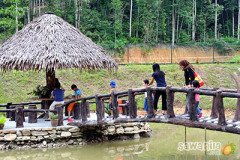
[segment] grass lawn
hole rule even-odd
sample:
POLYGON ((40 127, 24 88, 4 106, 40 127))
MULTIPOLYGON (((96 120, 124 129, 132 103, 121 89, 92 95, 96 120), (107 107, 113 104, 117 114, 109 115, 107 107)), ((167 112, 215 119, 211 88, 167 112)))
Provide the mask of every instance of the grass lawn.
MULTIPOLYGON (((147 78, 151 79, 152 69, 151 65, 120 65, 118 71, 110 73, 104 70, 99 71, 85 72, 81 72, 76 69, 56 70, 56 77, 59 79, 66 91, 66 95, 73 94, 70 88, 71 84, 75 84, 83 91, 83 95, 86 96, 98 94, 109 93, 109 81, 112 79, 116 80, 118 89, 120 91, 126 90, 130 88, 134 88, 143 87, 143 80, 147 78)), ((20 71, 10 71, 8 72, 1 73, 0 80, 0 103, 15 102, 22 102, 31 101, 32 95, 28 93, 32 92, 34 88, 35 89, 37 85, 45 85, 45 72, 41 71, 41 72, 30 71, 26 72, 20 71)), ((205 87, 213 87, 232 88, 236 88, 235 83, 230 74, 239 73, 240 64, 198 64, 194 66, 203 79, 206 83, 205 87)), ((184 85, 184 78, 183 73, 176 64, 171 65, 161 65, 161 69, 166 73, 166 79, 168 84, 173 86, 180 87, 184 85)), ((212 103, 212 98, 210 97, 201 96, 201 108, 210 108, 212 103)), ((185 105, 185 94, 176 93, 175 105, 185 105)), ((236 99, 224 99, 225 107, 230 108, 236 108, 236 99)), ((137 99, 139 109, 143 107, 143 96, 138 96, 137 99)))

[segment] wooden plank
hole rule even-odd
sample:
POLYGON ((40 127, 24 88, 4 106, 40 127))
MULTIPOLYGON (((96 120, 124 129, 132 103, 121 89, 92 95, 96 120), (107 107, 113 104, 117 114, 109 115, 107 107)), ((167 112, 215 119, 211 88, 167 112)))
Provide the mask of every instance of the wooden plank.
MULTIPOLYGON (((213 96, 212 105, 211 113, 210 117, 213 118, 218 118, 218 106, 214 103, 216 103, 216 96, 217 95, 213 96)), ((214 88, 213 91, 216 91, 220 88, 214 88)))
POLYGON ((166 87, 167 101, 167 113, 169 116, 169 118, 174 118, 175 116, 173 107, 174 99, 174 92, 169 89, 172 87, 168 86, 166 87))
POLYGON ((81 107, 80 109, 80 103, 78 102, 76 102, 73 109, 74 113, 74 114, 73 118, 77 120, 77 119, 81 119, 80 111, 81 107))
POLYGON ((105 114, 104 110, 104 106, 102 102, 101 98, 97 97, 99 96, 97 94, 95 99, 96 101, 96 107, 97 121, 98 123, 102 123, 104 116, 104 112, 105 114))
POLYGON ((116 97, 115 92, 112 92, 111 95, 112 100, 113 114, 113 118, 115 119, 119 117, 118 106, 117 95, 116 97))
POLYGON ((128 91, 128 96, 129 106, 129 110, 130 118, 136 118, 137 116, 137 108, 135 100, 135 96, 133 91, 134 90, 130 89, 128 91))
POLYGON ((217 106, 215 107, 218 108, 219 117, 218 124, 221 125, 226 125, 227 123, 226 124, 225 114, 223 101, 223 97, 221 95, 222 91, 220 90, 218 90, 215 98, 215 103, 213 103, 217 106))
POLYGON ((148 117, 154 117, 154 108, 153 97, 153 93, 152 95, 153 92, 149 86, 147 89, 147 97, 148 111, 148 117))
POLYGON ((197 115, 197 111, 195 103, 196 103, 195 99, 195 95, 194 90, 193 88, 190 88, 187 95, 188 101, 187 100, 189 109, 190 120, 192 121, 196 121, 198 120, 197 115))
POLYGON ((87 103, 86 99, 83 99, 81 105, 80 109, 81 107, 81 112, 82 122, 84 122, 84 124, 87 120, 87 107, 88 103, 87 103))
POLYGON ((58 126, 63 126, 63 109, 62 105, 56 105, 55 107, 57 112, 58 118, 58 126))

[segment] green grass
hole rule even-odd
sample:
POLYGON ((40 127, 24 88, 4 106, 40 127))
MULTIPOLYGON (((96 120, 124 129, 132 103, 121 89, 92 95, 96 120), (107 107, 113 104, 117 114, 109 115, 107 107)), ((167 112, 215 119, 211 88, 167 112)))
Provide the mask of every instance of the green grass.
MULTIPOLYGON (((70 87, 73 83, 77 85, 83 92, 84 96, 109 93, 110 90, 109 85, 110 80, 112 79, 116 80, 119 92, 130 88, 134 88, 143 87, 143 80, 147 78, 151 78, 152 69, 151 65, 126 65, 122 66, 119 66, 119 70, 116 72, 112 72, 110 73, 104 70, 99 71, 85 72, 81 72, 76 69, 56 70, 56 77, 59 79, 66 91, 66 95, 72 94, 70 87)), ((0 103, 15 102, 22 102, 31 101, 32 95, 28 94, 34 90, 37 85, 45 85, 45 72, 38 72, 30 71, 26 72, 20 71, 8 71, 10 72, 1 73, 0 80, 0 103)), ((198 64, 194 66, 201 76, 206 83, 206 87, 212 87, 235 88, 235 83, 230 74, 236 72, 238 72, 239 64, 198 64)), ((161 65, 161 69, 166 73, 166 78, 168 85, 180 87, 184 85, 184 79, 183 72, 179 69, 178 65, 172 64, 174 65, 161 65)), ((210 97, 201 96, 201 107, 206 108, 210 108, 212 104, 212 98, 210 97)), ((178 93, 175 97, 176 104, 185 105, 185 95, 178 93)), ((225 107, 232 108, 236 108, 236 100, 232 99, 228 99, 224 101, 225 103, 225 107)), ((136 100, 139 108, 143 108, 143 96, 137 96, 136 100)))
POLYGON ((230 62, 239 63, 240 63, 240 55, 237 55, 233 57, 230 61, 230 62))

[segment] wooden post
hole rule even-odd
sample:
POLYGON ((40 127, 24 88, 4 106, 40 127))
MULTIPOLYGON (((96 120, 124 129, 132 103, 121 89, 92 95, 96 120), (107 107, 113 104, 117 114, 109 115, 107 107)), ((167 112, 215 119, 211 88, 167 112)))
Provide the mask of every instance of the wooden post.
POLYGON ((54 107, 56 107, 58 118, 58 126, 63 126, 63 109, 62 105, 57 105, 54 107))
POLYGON ((98 95, 95 96, 96 104, 96 110, 97 118, 97 122, 100 123, 103 121, 104 115, 104 106, 101 99, 98 97, 98 95))
POLYGON ((16 128, 22 128, 25 126, 23 125, 24 119, 23 121, 24 115, 23 108, 24 107, 20 106, 17 108, 16 115, 16 121, 15 119, 16 123, 16 128))
POLYGON ((112 92, 111 95, 112 100, 113 114, 113 118, 115 119, 119 117, 118 106, 117 96, 114 94, 116 92, 112 92))
POLYGON ((197 121, 198 119, 197 115, 197 111, 195 103, 196 103, 195 99, 195 95, 194 90, 193 88, 190 88, 187 95, 188 103, 187 105, 189 106, 189 110, 190 120, 193 121, 197 121))
POLYGON ((150 87, 148 87, 147 90, 147 96, 148 110, 148 117, 152 117, 153 119, 154 115, 154 106, 152 93, 153 93, 150 87))
POLYGON ((137 116, 137 108, 135 100, 135 96, 131 88, 130 90, 129 88, 128 92, 129 106, 130 118, 136 118, 137 116))
MULTIPOLYGON (((7 118, 11 118, 10 115, 12 115, 11 112, 7 112, 6 115, 7 118)), ((10 109, 10 107, 12 103, 7 103, 6 108, 6 109, 10 109)))
MULTIPOLYGON (((31 112, 33 113, 28 113, 28 123, 37 123, 37 112, 31 112)), ((29 109, 37 109, 36 105, 29 105, 29 109)))
MULTIPOLYGON (((15 121, 16 114, 16 110, 14 111, 9 112, 9 115, 10 121, 15 121)), ((16 106, 10 106, 10 109, 16 109, 16 106)))
MULTIPOLYGON (((237 103, 237 107, 234 118, 234 121, 240 121, 240 98, 238 98, 237 103)), ((239 91, 238 93, 240 93, 239 91)))
POLYGON ((80 111, 81 107, 80 109, 80 103, 76 102, 73 109, 74 111, 74 119, 80 119, 81 115, 80 117, 80 111))
POLYGON ((215 106, 218 110, 219 115, 218 124, 221 125, 226 125, 227 123, 226 124, 225 114, 223 101, 223 97, 221 95, 222 91, 220 90, 218 90, 216 94, 215 101, 215 103, 213 103, 217 106, 215 106))
POLYGON ((82 121, 83 123, 87 121, 87 108, 86 110, 88 103, 87 105, 86 99, 83 99, 81 105, 80 109, 81 107, 81 113, 82 121))
MULTIPOLYGON (((219 106, 215 105, 216 101, 216 96, 213 96, 212 107, 211 113, 210 117, 213 118, 218 118, 218 107, 219 106)), ((219 88, 214 88, 213 91, 217 91, 218 89, 219 88)))
POLYGON ((175 116, 173 107, 174 99, 174 92, 169 89, 172 87, 168 86, 166 87, 167 101, 167 113, 169 116, 169 118, 174 118, 175 116))

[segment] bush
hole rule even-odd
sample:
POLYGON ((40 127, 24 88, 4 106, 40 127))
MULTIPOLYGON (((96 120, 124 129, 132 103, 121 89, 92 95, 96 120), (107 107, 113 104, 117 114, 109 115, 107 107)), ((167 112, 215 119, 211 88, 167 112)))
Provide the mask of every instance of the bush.
POLYGON ((6 117, 4 116, 0 116, 0 124, 5 124, 6 120, 6 117))
POLYGON ((50 117, 51 120, 58 120, 58 115, 54 114, 51 114, 50 117))
POLYGON ((240 55, 237 55, 233 57, 230 61, 231 62, 236 63, 240 63, 240 55))

